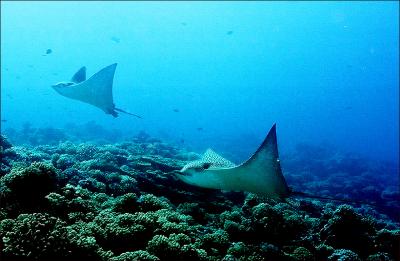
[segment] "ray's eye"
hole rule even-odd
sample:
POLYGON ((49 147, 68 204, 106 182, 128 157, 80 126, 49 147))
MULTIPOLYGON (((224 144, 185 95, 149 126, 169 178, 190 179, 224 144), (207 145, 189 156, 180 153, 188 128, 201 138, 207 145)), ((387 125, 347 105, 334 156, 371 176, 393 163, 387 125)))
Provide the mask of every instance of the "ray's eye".
POLYGON ((211 166, 211 163, 204 163, 197 165, 191 168, 193 169, 193 170, 197 172, 201 172, 207 169, 211 166))
POLYGON ((200 172, 204 170, 202 167, 194 167, 193 170, 197 172, 200 172))
POLYGON ((202 169, 208 169, 211 165, 211 163, 204 163, 202 167, 204 168, 202 169))

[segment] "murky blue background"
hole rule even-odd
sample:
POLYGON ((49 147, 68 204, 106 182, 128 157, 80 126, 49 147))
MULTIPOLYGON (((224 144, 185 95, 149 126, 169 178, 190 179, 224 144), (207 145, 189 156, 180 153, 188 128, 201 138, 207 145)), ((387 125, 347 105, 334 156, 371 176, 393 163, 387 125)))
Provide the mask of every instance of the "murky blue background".
POLYGON ((70 122, 81 124, 92 120, 109 128, 135 133, 142 129, 155 136, 184 141, 184 145, 200 151, 208 147, 231 153, 238 158, 246 158, 262 141, 272 124, 276 122, 281 153, 289 152, 299 141, 314 144, 328 144, 346 152, 354 152, 371 158, 398 161, 399 141, 399 2, 250 2, 151 2, 1 2, 1 114, 3 131, 9 128, 20 128, 26 121, 37 127, 46 126, 61 127, 70 122), (115 62, 119 63, 114 80, 114 99, 116 106, 144 116, 143 121, 123 114, 116 119, 89 105, 68 99, 57 94, 50 86, 57 82, 67 80, 83 65, 87 66, 88 77, 104 67, 115 62), (53 53, 44 55, 49 47, 53 53))

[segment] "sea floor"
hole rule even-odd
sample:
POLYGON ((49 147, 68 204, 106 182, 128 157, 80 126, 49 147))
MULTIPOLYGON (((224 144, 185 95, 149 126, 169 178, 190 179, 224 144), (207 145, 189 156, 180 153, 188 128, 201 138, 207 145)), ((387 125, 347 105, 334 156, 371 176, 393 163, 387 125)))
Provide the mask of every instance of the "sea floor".
MULTIPOLYGON (((147 136, 140 136, 124 142, 104 144, 72 142, 68 141, 50 145, 14 146, 2 135, 1 142, 0 196, 0 260, 110 260, 114 261, 143 260, 367 260, 400 260, 400 225, 390 214, 366 205, 343 205, 336 202, 294 198, 283 201, 261 198, 251 193, 217 191, 193 187, 178 180, 172 173, 200 155, 147 136)), ((328 156, 329 160, 304 163, 307 167, 296 168, 315 151, 308 147, 308 154, 295 157, 287 157, 286 173, 288 183, 307 192, 319 191, 321 196, 334 192, 335 196, 374 195, 373 199, 389 202, 389 208, 396 207, 398 195, 394 188, 385 191, 385 185, 377 181, 374 187, 366 188, 357 184, 371 177, 377 169, 362 165, 353 158, 352 164, 337 156, 328 156), (363 173, 347 182, 340 168, 347 164, 363 173), (317 178, 327 172, 332 172, 328 179, 321 181, 317 178), (345 184, 336 188, 333 184, 345 184)))

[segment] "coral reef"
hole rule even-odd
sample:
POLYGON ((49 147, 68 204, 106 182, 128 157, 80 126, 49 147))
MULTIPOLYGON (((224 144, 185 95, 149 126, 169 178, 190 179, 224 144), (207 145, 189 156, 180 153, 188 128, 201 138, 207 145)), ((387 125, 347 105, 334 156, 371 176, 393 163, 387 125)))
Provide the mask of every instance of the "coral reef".
POLYGON ((400 181, 398 164, 390 162, 376 161, 369 159, 365 159, 359 156, 349 153, 343 154, 328 146, 323 147, 313 146, 306 144, 299 144, 293 153, 286 155, 282 155, 282 164, 287 181, 292 186, 295 191, 301 191, 320 196, 332 197, 343 199, 351 199, 355 201, 367 202, 381 206, 387 206, 382 207, 385 213, 394 218, 400 219, 398 214, 400 210, 400 198, 399 183, 400 181))
MULTIPOLYGON (((5 137, 1 136, 0 209, 0 260, 106 260, 117 261, 140 260, 196 260, 207 261, 226 260, 399 260, 400 225, 378 210, 362 206, 339 205, 317 200, 293 199, 283 201, 261 198, 253 194, 210 190, 190 186, 180 181, 171 173, 198 155, 154 139, 143 132, 132 140, 111 144, 100 144, 59 141, 34 147, 13 146, 5 137)), ((357 161, 334 163, 330 159, 326 162, 321 160, 312 167, 314 172, 332 169, 337 173, 344 167, 367 174, 371 169, 357 161)), ((363 189, 364 193, 372 194, 380 198, 382 193, 391 203, 395 193, 390 189, 375 194, 376 187, 363 189)), ((317 179, 312 176, 302 176, 301 184, 309 184, 308 191, 317 185, 317 179)), ((308 156, 322 156, 325 152, 308 149, 308 156)), ((325 183, 320 183, 320 187, 332 191, 325 183)), ((294 180, 296 174, 288 172, 290 179, 294 180)), ((301 160, 297 157, 289 165, 301 160)), ((57 133, 50 137, 58 139, 57 133)), ((295 182, 298 187, 300 179, 295 182)))
POLYGON ((57 189, 57 187, 63 185, 62 175, 59 175, 57 170, 51 165, 36 162, 25 168, 14 168, 8 173, 0 178, 0 206, 11 214, 17 210, 23 213, 40 211, 40 210, 45 208, 46 202, 45 196, 49 193, 57 189))

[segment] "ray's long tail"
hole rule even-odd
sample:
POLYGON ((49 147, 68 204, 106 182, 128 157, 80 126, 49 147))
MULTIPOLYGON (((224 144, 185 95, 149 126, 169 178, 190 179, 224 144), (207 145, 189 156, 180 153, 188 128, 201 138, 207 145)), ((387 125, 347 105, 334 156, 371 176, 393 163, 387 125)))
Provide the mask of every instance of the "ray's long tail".
POLYGON ((338 198, 322 196, 312 195, 307 193, 294 191, 291 191, 291 195, 306 198, 310 198, 324 200, 338 201, 339 202, 354 204, 360 204, 368 205, 374 207, 382 207, 382 206, 368 202, 364 201, 355 200, 338 198))
POLYGON ((323 200, 336 201, 350 204, 367 205, 383 212, 394 218, 396 219, 394 220, 400 220, 400 215, 397 213, 400 213, 400 208, 396 205, 390 204, 386 204, 381 202, 373 203, 364 201, 347 199, 338 198, 322 196, 311 195, 307 193, 301 192, 297 192, 291 191, 291 195, 305 198, 309 198, 323 200))
POLYGON ((114 108, 114 110, 119 112, 134 116, 138 118, 139 118, 143 119, 144 118, 140 116, 126 111, 119 108, 114 108))

